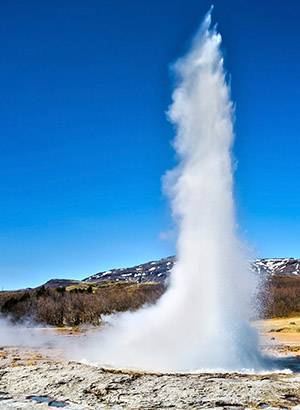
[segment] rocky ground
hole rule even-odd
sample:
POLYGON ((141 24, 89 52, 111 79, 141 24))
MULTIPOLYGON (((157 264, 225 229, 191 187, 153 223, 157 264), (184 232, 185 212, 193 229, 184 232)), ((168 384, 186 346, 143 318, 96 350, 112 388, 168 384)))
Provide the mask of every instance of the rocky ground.
MULTIPOLYGON (((52 407, 62 407, 66 409, 112 409, 116 410, 193 409, 285 409, 300 410, 300 373, 281 373, 252 375, 232 373, 226 374, 152 374, 106 370, 102 368, 50 357, 50 351, 17 347, 1 347, 0 352, 0 409, 40 409, 52 407)), ((276 330, 283 328, 287 334, 287 328, 295 329, 295 319, 285 323, 267 322, 260 324, 265 338, 270 342, 265 345, 266 349, 281 355, 293 354, 292 360, 297 363, 300 359, 296 343, 279 343, 272 335, 283 333, 276 330)))
POLYGON ((68 409, 148 409, 250 409, 254 408, 283 409, 300 409, 300 374, 292 374, 242 375, 238 374, 148 374, 129 372, 108 371, 100 368, 74 362, 47 358, 35 351, 18 348, 6 348, 1 351, 0 387, 0 409, 41 409, 51 407, 64 407, 68 409))

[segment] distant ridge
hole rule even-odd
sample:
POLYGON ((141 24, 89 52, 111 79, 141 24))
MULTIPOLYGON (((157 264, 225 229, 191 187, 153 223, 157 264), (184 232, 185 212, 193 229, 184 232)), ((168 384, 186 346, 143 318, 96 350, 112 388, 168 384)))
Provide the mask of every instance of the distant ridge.
POLYGON ((169 256, 171 257, 164 258, 157 261, 152 261, 132 267, 128 268, 112 269, 108 271, 102 272, 97 273, 87 278, 83 279, 84 282, 97 282, 106 280, 113 281, 121 281, 144 282, 163 282, 167 279, 174 264, 175 260, 175 256, 169 256))
POLYGON ((66 279, 51 279, 44 284, 45 287, 52 288, 65 287, 75 285, 77 285, 81 283, 82 282, 78 280, 66 279))
MULTIPOLYGON (((129 268, 113 269, 106 271, 97 273, 82 280, 85 282, 114 281, 148 282, 164 282, 169 276, 172 268, 175 262, 175 256, 169 256, 171 257, 164 258, 157 261, 152 261, 129 268)), ((252 267, 253 271, 259 274, 270 276, 277 275, 291 277, 300 276, 300 259, 288 258, 275 258, 271 259, 257 259, 252 262, 252 267)))
POLYGON ((291 277, 300 276, 300 259, 288 258, 271 258, 267 259, 257 259, 253 261, 253 269, 258 273, 275 276, 276 275, 291 277))

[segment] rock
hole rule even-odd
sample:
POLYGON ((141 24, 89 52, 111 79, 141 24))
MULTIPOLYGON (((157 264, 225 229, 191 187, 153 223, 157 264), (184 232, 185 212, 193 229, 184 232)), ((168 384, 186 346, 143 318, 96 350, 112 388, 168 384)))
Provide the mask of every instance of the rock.
MULTIPOLYGON (((22 366, 15 366, 7 365, 1 371, 0 390, 3 394, 0 398, 0 409, 16 408, 29 409, 38 409, 49 408, 50 403, 63 403, 66 410, 73 409, 81 410, 88 409, 138 410, 197 409, 244 409, 265 408, 269 410, 276 409, 289 409, 300 410, 300 376, 296 374, 257 375, 225 374, 153 374, 104 370, 96 367, 78 363, 46 358, 40 358, 38 362, 24 360, 26 364, 22 366), (33 396, 38 397, 45 397, 49 399, 48 403, 38 403, 29 398, 33 396)), ((28 350, 19 353, 20 357, 24 356, 29 354, 28 350)), ((33 357, 37 352, 32 352, 33 357)))

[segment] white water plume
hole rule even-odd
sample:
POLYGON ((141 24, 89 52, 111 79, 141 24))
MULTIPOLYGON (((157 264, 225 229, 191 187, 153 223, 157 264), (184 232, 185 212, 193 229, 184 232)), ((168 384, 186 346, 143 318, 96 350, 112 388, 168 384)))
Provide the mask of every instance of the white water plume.
POLYGON ((164 183, 170 197, 173 214, 179 228, 177 244, 177 262, 173 269, 168 290, 154 306, 144 308, 134 313, 126 313, 110 317, 110 327, 92 338, 79 349, 79 356, 84 355, 87 360, 109 366, 167 372, 212 369, 238 370, 260 367, 256 333, 248 324, 251 311, 251 302, 255 289, 255 283, 241 245, 236 235, 233 196, 233 184, 231 150, 234 138, 233 127, 233 105, 230 99, 230 89, 227 83, 220 49, 221 37, 211 25, 211 12, 209 12, 195 37, 187 54, 176 62, 174 69, 178 81, 168 115, 176 130, 174 145, 179 161, 178 166, 166 175, 164 183))

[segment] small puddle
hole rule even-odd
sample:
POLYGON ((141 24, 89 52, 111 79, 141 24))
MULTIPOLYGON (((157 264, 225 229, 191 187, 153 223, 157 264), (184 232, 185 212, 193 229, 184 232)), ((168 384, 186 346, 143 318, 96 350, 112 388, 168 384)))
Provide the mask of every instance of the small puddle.
POLYGON ((0 359, 0 365, 3 366, 7 365, 11 363, 11 360, 9 359, 0 359))
POLYGON ((221 401, 217 401, 216 403, 215 401, 215 405, 218 407, 223 407, 227 409, 228 408, 242 409, 245 407, 240 404, 236 403, 229 403, 221 401))
POLYGON ((53 399, 47 397, 41 396, 30 396, 27 398, 38 402, 41 403, 49 402, 49 403, 53 401, 53 399))
POLYGON ((264 403, 262 403, 257 406, 260 408, 266 408, 270 407, 270 406, 264 403))
POLYGON ((295 402, 299 402, 299 399, 297 397, 290 395, 286 394, 288 395, 285 395, 285 399, 289 401, 295 402))
POLYGON ((48 405, 51 407, 64 407, 68 405, 68 403, 64 402, 57 401, 51 398, 44 396, 30 396, 26 398, 32 400, 39 402, 37 403, 49 403, 48 405))
POLYGON ((7 400, 12 398, 7 394, 9 393, 0 392, 0 401, 2 401, 7 400))
POLYGON ((63 402, 55 401, 51 401, 53 402, 50 402, 49 406, 54 407, 63 407, 67 406, 67 403, 63 402))

